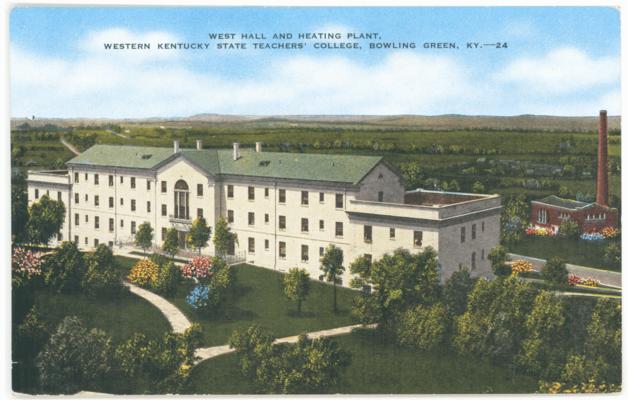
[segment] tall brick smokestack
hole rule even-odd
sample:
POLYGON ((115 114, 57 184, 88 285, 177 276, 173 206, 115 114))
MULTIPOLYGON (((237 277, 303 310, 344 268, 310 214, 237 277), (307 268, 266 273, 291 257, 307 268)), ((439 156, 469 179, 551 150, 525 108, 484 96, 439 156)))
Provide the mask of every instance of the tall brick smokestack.
POLYGON ((599 114, 598 150, 597 181, 596 202, 601 205, 608 206, 608 155, 607 138, 608 134, 607 127, 607 110, 601 110, 599 114))

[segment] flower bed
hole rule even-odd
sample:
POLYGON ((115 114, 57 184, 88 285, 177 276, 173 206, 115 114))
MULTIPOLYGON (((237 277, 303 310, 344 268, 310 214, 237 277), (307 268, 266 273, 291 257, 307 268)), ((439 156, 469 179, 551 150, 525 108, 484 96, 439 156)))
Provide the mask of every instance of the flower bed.
POLYGON ((511 268, 513 274, 518 274, 530 272, 534 271, 533 265, 529 261, 523 260, 517 260, 512 263, 511 268))
POLYGON ((602 234, 604 238, 609 239, 617 238, 618 237, 620 232, 618 229, 611 227, 606 227, 602 229, 601 234, 602 234))
POLYGON ((181 272, 183 277, 188 279, 205 280, 210 279, 212 272, 212 260, 210 257, 206 257, 196 256, 189 262, 181 267, 181 272))
POLYGON ((42 271, 41 269, 43 261, 39 254, 33 252, 17 246, 13 251, 12 258, 12 268, 14 272, 29 279, 35 276, 41 275, 42 271))
POLYGON ((159 266, 155 263, 146 259, 144 259, 137 262, 133 267, 130 272, 128 276, 129 281, 140 286, 144 287, 148 287, 154 285, 158 278, 159 266))
POLYGON ((544 227, 536 226, 529 226, 525 231, 526 235, 537 236, 552 237, 556 236, 556 232, 553 229, 544 227))
POLYGON ((568 282, 570 286, 581 285, 589 287, 598 287, 599 285, 599 281, 594 279, 590 277, 586 278, 582 278, 577 276, 571 273, 568 277, 568 282))
POLYGON ((589 233, 584 233, 579 237, 583 240, 592 241, 603 241, 605 238, 602 233, 595 232, 591 232, 589 233))

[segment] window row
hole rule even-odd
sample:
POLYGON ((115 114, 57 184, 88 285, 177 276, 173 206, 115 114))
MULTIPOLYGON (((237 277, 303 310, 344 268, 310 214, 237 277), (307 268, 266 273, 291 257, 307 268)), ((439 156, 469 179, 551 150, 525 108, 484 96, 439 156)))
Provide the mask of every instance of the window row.
MULTIPOLYGON (((300 218, 300 228, 301 232, 306 233, 310 232, 309 218, 300 218)), ((278 230, 287 230, 286 216, 282 215, 278 215, 278 230)), ((342 237, 344 233, 343 222, 335 222, 335 236, 342 237)), ((248 212, 248 220, 247 221, 249 226, 255 226, 255 212, 248 212)), ((227 210, 227 219, 228 223, 234 223, 235 221, 234 210, 227 210)), ((325 220, 320 219, 318 223, 319 231, 325 231, 325 220)), ((264 223, 267 224, 270 222, 269 213, 264 213, 264 223)))
MULTIPOLYGON (((370 225, 363 225, 363 234, 364 242, 369 244, 373 242, 373 227, 370 225)), ((413 247, 421 247, 423 244, 423 231, 413 230, 413 247)), ((396 240, 396 228, 389 228, 389 240, 396 240)))
MULTIPOLYGON (((463 226, 460 229, 460 243, 465 243, 466 239, 466 228, 467 227, 463 226)), ((471 227, 471 240, 475 240, 477 237, 477 224, 472 224, 471 227)), ((483 220, 481 223, 481 232, 485 232, 485 223, 483 220)))
MULTIPOLYGON (((35 200, 39 199, 40 195, 39 190, 40 189, 36 188, 34 190, 34 200, 35 200)), ((62 193, 61 191, 57 191, 57 201, 62 202, 62 193)), ((50 197, 50 191, 48 190, 47 189, 45 195, 49 197, 50 197)))
MULTIPOLYGON (((302 244, 300 247, 300 258, 302 262, 309 262, 310 258, 310 246, 302 244)), ((278 257, 281 259, 286 259, 288 249, 285 241, 278 241, 278 257)), ((249 237, 247 243, 247 250, 249 254, 256 254, 256 241, 254 237, 249 237)), ((270 243, 269 239, 264 239, 264 250, 269 251, 270 247, 270 243)), ((319 247, 319 257, 323 257, 325 251, 325 247, 319 247)))
MULTIPOLYGON (((115 222, 114 218, 108 218, 108 231, 113 233, 115 226, 115 222)), ((94 222, 93 228, 99 230, 100 228, 100 216, 94 216, 93 222, 94 222)), ((75 212, 74 217, 74 226, 80 226, 80 214, 75 212)), ((130 226, 131 230, 131 234, 136 234, 136 222, 131 220, 130 226)), ((84 218, 85 224, 89 224, 89 215, 85 213, 84 218)), ((124 228, 124 220, 120 218, 120 228, 124 228)))
MULTIPOLYGON (((310 191, 301 191, 300 204, 307 207, 310 203, 310 191)), ((344 195, 340 193, 335 193, 335 208, 344 208, 344 195)), ((286 189, 278 189, 278 201, 281 205, 286 203, 286 189)), ((253 186, 248 186, 247 189, 248 200, 254 201, 256 196, 256 188, 253 186)), ((234 198, 234 185, 227 185, 227 198, 234 198)), ((318 196, 320 204, 325 204, 325 192, 319 192, 318 196)), ((264 198, 268 199, 270 191, 268 187, 264 188, 264 198)), ((383 191, 382 193, 382 200, 383 198, 383 191)))
MULTIPOLYGON (((197 197, 202 197, 204 192, 204 188, 203 184, 197 184, 196 193, 197 197)), ((135 190, 137 181, 136 177, 129 177, 130 184, 130 188, 135 190)), ((168 184, 167 181, 161 181, 161 193, 167 193, 168 184)), ((114 186, 114 175, 108 175, 108 186, 114 186)), ((95 185, 99 185, 99 174, 95 173, 97 174, 93 174, 93 181, 95 185)), ((147 179, 146 182, 146 190, 150 192, 152 185, 152 181, 147 179)), ((79 183, 79 178, 80 174, 76 171, 74 174, 74 183, 79 183)), ((119 180, 120 184, 124 184, 125 176, 119 176, 119 180)), ((84 176, 85 182, 88 182, 89 173, 85 173, 84 176)), ((185 189, 187 190, 187 184, 185 189)))
MULTIPOLYGON (((100 245, 99 239, 95 238, 93 240, 93 246, 96 247, 100 245)), ((77 246, 79 245, 79 236, 77 235, 74 236, 74 241, 77 246)), ((84 243, 85 245, 89 245, 89 238, 87 237, 84 238, 84 243)), ((114 241, 109 241, 108 244, 109 248, 113 248, 114 241)))

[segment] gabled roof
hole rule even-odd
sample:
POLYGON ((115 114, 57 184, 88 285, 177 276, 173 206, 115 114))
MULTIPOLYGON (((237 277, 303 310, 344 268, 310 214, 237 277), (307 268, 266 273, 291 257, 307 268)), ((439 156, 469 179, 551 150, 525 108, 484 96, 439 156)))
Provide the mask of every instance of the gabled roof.
POLYGON ((569 199, 565 199, 554 195, 551 195, 536 201, 537 202, 559 207, 563 208, 576 210, 579 209, 584 208, 593 204, 594 203, 588 203, 569 199))
POLYGON ((154 169, 171 159, 181 157, 189 161, 207 173, 213 175, 232 175, 258 177, 358 184, 376 165, 383 161, 383 157, 373 156, 338 155, 271 152, 258 152, 244 149, 240 151, 240 158, 233 160, 233 153, 231 149, 211 150, 182 149, 174 155, 172 148, 131 146, 95 145, 80 155, 68 161, 68 165, 84 165, 110 167, 154 169))

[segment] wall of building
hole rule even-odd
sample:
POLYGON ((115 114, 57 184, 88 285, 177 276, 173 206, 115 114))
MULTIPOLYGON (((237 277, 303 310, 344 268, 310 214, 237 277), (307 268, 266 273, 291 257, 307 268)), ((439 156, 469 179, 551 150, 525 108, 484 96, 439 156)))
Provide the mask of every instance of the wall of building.
POLYGON ((596 203, 594 203, 590 206, 583 209, 573 210, 540 203, 534 201, 531 205, 530 220, 532 224, 555 229, 559 227, 566 219, 571 219, 577 222, 583 232, 598 232, 607 227, 618 227, 619 219, 619 214, 617 209, 602 206, 596 203), (546 222, 541 222, 538 217, 540 209, 547 211, 547 218, 546 222))
POLYGON ((386 164, 381 162, 368 174, 363 178, 359 185, 359 189, 354 198, 358 200, 375 201, 379 201, 379 193, 383 193, 383 202, 394 203, 403 203, 405 190, 401 178, 386 164))

